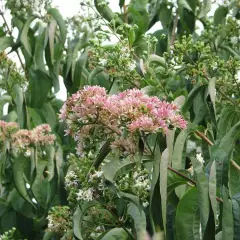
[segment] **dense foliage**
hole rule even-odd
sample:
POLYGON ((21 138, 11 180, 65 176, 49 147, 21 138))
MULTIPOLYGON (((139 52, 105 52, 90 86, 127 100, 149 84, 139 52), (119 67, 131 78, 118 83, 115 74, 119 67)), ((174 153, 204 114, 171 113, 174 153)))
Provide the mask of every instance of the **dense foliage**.
POLYGON ((240 239, 240 150, 239 146, 240 126, 240 85, 239 81, 240 55, 240 4, 238 0, 219 1, 203 0, 131 0, 128 4, 123 0, 119 1, 120 12, 114 13, 105 0, 79 1, 82 11, 76 16, 65 20, 49 0, 8 0, 1 1, 0 50, 0 219, 0 239, 123 239, 174 239, 183 240, 214 239, 221 240, 240 239), (60 90, 60 82, 62 78, 67 92, 67 101, 59 99, 55 96, 60 90), (161 24, 161 29, 154 31, 156 24, 161 24), (17 62, 10 57, 14 54, 17 58, 17 62))

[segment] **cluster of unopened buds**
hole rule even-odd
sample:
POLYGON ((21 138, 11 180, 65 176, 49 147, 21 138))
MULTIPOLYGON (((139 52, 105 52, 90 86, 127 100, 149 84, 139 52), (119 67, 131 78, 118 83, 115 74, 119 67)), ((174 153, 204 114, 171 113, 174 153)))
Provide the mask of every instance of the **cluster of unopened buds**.
POLYGON ((50 232, 54 232, 59 234, 62 235, 71 229, 72 222, 71 221, 71 214, 70 210, 68 206, 54 206, 50 211, 47 217, 48 222, 48 226, 47 231, 50 232))
POLYGON ((159 100, 157 97, 151 97, 145 94, 143 91, 136 89, 127 90, 118 94, 108 95, 103 87, 95 86, 85 86, 84 88, 68 98, 61 110, 60 117, 61 120, 66 122, 67 127, 66 134, 73 136, 77 144, 77 152, 79 155, 84 154, 84 149, 90 135, 94 132, 101 136, 103 142, 108 138, 111 142, 111 146, 113 149, 117 149, 123 152, 129 151, 130 153, 134 153, 140 136, 158 132, 166 134, 169 128, 176 128, 186 129, 186 122, 180 114, 176 105, 159 100))
POLYGON ((2 146, 3 146, 5 142, 8 142, 12 149, 13 149, 17 152, 24 152, 26 156, 27 154, 29 157, 31 153, 30 148, 31 147, 43 146, 47 144, 53 144, 55 140, 55 135, 51 134, 51 127, 47 124, 42 124, 31 130, 23 129, 19 129, 19 125, 18 124, 14 122, 10 122, 0 121, 0 142, 2 146))

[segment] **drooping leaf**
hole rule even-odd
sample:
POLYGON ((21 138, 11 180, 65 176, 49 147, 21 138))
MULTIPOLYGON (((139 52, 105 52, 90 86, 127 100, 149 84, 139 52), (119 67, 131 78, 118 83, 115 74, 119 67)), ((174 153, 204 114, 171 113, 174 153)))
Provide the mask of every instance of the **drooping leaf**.
POLYGON ((210 10, 211 10, 212 0, 203 0, 202 5, 201 3, 200 11, 198 15, 199 18, 201 18, 205 17, 210 10))
POLYGON ((176 139, 174 146, 172 160, 172 164, 173 168, 177 169, 177 170, 186 168, 185 167, 185 163, 182 158, 185 144, 188 134, 187 130, 182 130, 176 139))
POLYGON ((198 193, 197 188, 194 187, 186 193, 182 198, 179 203, 177 209, 175 222, 176 226, 176 234, 178 239, 199 240, 199 237, 195 235, 196 233, 196 222, 197 224, 198 234, 199 232, 199 219, 200 217, 199 210, 198 193))
POLYGON ((215 12, 214 15, 214 23, 215 25, 222 24, 225 22, 226 16, 228 12, 228 8, 224 6, 219 6, 215 12))
POLYGON ((46 122, 50 125, 52 129, 54 129, 57 123, 57 118, 56 114, 54 110, 49 102, 45 102, 47 103, 44 103, 41 109, 41 111, 44 117, 46 122))
POLYGON ((61 36, 61 44, 62 42, 63 46, 66 40, 67 33, 67 29, 65 23, 65 22, 62 16, 58 10, 54 8, 50 8, 48 11, 48 14, 52 15, 55 20, 56 20, 59 27, 60 32, 61 36))
MULTIPOLYGON (((168 171, 167 187, 167 191, 168 197, 176 187, 186 184, 188 181, 184 178, 170 171, 168 171)), ((187 174, 182 172, 180 173, 183 173, 185 175, 187 174)))
POLYGON ((212 103, 213 103, 214 111, 216 111, 215 108, 216 92, 215 86, 216 80, 215 78, 211 78, 209 81, 208 90, 212 103))
POLYGON ((105 234, 103 235, 105 236, 100 236, 100 237, 96 239, 100 240, 109 240, 107 239, 116 240, 128 240, 129 238, 127 232, 122 228, 114 228, 110 230, 105 234))
POLYGON ((36 17, 31 17, 25 22, 27 23, 25 23, 20 36, 20 40, 29 56, 33 55, 32 54, 32 50, 28 39, 28 33, 30 26, 32 22, 36 17))
POLYGON ((212 159, 216 161, 217 180, 218 184, 227 186, 228 184, 228 169, 229 164, 228 164, 231 158, 233 147, 236 141, 240 135, 240 122, 238 122, 231 128, 227 134, 223 137, 219 143, 220 144, 214 145, 211 149, 212 155, 212 159))
MULTIPOLYGON (((229 188, 230 196, 232 196, 236 195, 240 193, 240 173, 239 169, 236 168, 232 163, 233 162, 230 162, 229 167, 229 188)), ((237 159, 233 161, 235 162, 235 163, 239 165, 239 160, 237 159)))
POLYGON ((46 29, 42 30, 41 29, 42 33, 37 36, 36 37, 35 49, 34 54, 34 61, 36 65, 40 70, 45 71, 46 71, 45 66, 45 61, 44 57, 45 45, 46 29))
POLYGON ((193 100, 198 93, 203 89, 206 88, 207 85, 206 84, 204 85, 197 85, 191 90, 185 103, 182 108, 182 111, 183 113, 188 111, 191 107, 193 103, 193 100))
POLYGON ((150 62, 148 63, 154 62, 159 64, 160 66, 165 67, 166 67, 166 60, 164 58, 154 54, 152 54, 151 56, 150 54, 148 61, 150 62))
POLYGON ((113 159, 111 160, 102 167, 102 170, 105 178, 111 182, 113 182, 116 177, 127 172, 132 169, 135 164, 135 163, 131 161, 127 158, 128 159, 119 160, 121 159, 113 159))
POLYGON ((215 221, 216 221, 217 217, 217 203, 216 196, 217 190, 216 183, 217 185, 216 176, 216 164, 214 160, 211 166, 209 177, 209 196, 213 212, 215 221))
POLYGON ((7 48, 12 46, 13 42, 13 41, 12 37, 11 37, 3 36, 5 37, 0 37, 0 52, 2 52, 7 48))
POLYGON ((195 157, 191 157, 191 159, 195 173, 196 173, 197 182, 198 194, 198 201, 200 213, 201 226, 202 234, 204 235, 208 221, 210 208, 209 199, 209 193, 208 180, 203 170, 202 165, 195 157))
POLYGON ((96 206, 98 203, 94 201, 90 202, 88 202, 82 205, 81 208, 79 207, 78 206, 73 216, 73 232, 76 237, 80 240, 83 240, 82 234, 81 223, 82 225, 82 220, 87 211, 94 206, 96 206))
POLYGON ((14 183, 20 195, 27 201, 31 204, 33 205, 33 204, 27 192, 26 187, 26 183, 24 179, 24 175, 25 169, 29 167, 30 161, 30 160, 22 155, 19 155, 18 157, 14 159, 13 167, 13 171, 14 183))
POLYGON ((31 105, 32 107, 41 108, 46 100, 48 94, 50 90, 52 85, 52 81, 50 77, 44 72, 39 69, 31 69, 30 72, 30 87, 29 85, 31 92, 31 105))
POLYGON ((100 67, 99 66, 95 67, 89 75, 88 78, 88 84, 90 84, 91 85, 93 78, 103 71, 104 69, 104 67, 100 67))
POLYGON ((150 206, 151 204, 153 195, 155 187, 158 181, 160 172, 160 168, 161 154, 160 149, 158 145, 158 143, 155 148, 154 155, 153 166, 152 179, 151 183, 150 198, 150 206))
POLYGON ((110 141, 106 141, 100 150, 93 165, 96 169, 97 169, 104 160, 108 154, 109 154, 111 150, 110 145, 110 141))
POLYGON ((160 168, 160 193, 161 197, 162 215, 165 232, 166 235, 166 225, 167 207, 167 182, 168 170, 167 168, 169 156, 168 148, 166 148, 163 152, 161 157, 160 168))
POLYGON ((237 200, 233 198, 232 201, 232 209, 233 213, 234 227, 234 240, 236 240, 240 238, 240 208, 239 201, 237 201, 237 200))
POLYGON ((16 83, 13 87, 14 103, 15 101, 16 107, 16 108, 18 116, 18 121, 20 128, 24 128, 25 124, 26 108, 25 110, 24 102, 24 98, 23 93, 21 87, 17 84, 16 83))
POLYGON ((38 203, 44 208, 46 208, 47 204, 47 198, 49 194, 49 185, 48 180, 44 178, 44 169, 45 169, 47 165, 47 161, 44 161, 42 160, 38 162, 36 177, 32 185, 32 191, 37 202, 38 203))
POLYGON ((57 24, 56 20, 54 18, 50 23, 48 29, 49 45, 49 47, 51 59, 52 64, 54 64, 54 43, 55 35, 57 24))
POLYGON ((223 205, 222 222, 222 240, 234 239, 234 227, 233 220, 232 205, 229 199, 228 200, 228 195, 225 187, 223 187, 223 195, 222 193, 223 199, 223 205))
POLYGON ((145 234, 146 230, 146 217, 144 211, 138 208, 135 204, 129 202, 127 210, 127 214, 133 219, 134 223, 134 225, 137 237, 137 240, 141 240, 143 235, 145 234))

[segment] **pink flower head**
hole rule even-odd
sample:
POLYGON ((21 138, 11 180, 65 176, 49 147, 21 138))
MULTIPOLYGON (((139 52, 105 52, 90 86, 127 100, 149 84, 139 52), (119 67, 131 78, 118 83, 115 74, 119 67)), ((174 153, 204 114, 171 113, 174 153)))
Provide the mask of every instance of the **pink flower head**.
POLYGON ((134 121, 131 122, 128 127, 130 131, 131 132, 142 131, 147 133, 151 133, 156 132, 159 127, 159 125, 154 123, 152 118, 145 115, 141 116, 134 121))
POLYGON ((131 144, 135 136, 140 132, 147 134, 162 131, 165 135, 170 127, 186 128, 186 122, 179 113, 179 111, 176 105, 159 100, 157 97, 151 97, 147 95, 142 91, 137 89, 132 89, 121 92, 117 94, 107 95, 106 91, 104 88, 97 86, 86 86, 81 90, 69 97, 63 106, 60 112, 60 116, 61 120, 64 120, 67 126, 66 134, 69 134, 73 136, 78 145, 78 154, 85 152, 83 148, 85 141, 89 140, 89 136, 93 131, 104 139, 110 137, 116 140, 112 142, 112 148, 126 149, 127 142, 131 140, 131 144))
POLYGON ((42 124, 31 130, 22 129, 18 131, 12 135, 12 146, 15 148, 20 150, 28 148, 30 145, 34 145, 36 146, 38 145, 53 144, 55 140, 55 135, 51 134, 50 135, 51 129, 51 127, 47 124, 42 124))

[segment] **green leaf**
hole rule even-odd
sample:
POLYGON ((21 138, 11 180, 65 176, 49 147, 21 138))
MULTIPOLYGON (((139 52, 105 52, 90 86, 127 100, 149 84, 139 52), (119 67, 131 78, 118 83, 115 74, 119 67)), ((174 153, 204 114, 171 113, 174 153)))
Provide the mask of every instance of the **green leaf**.
POLYGON ((73 230, 74 234, 79 240, 83 240, 82 233, 81 228, 82 230, 81 223, 82 225, 82 220, 87 211, 92 207, 96 206, 98 203, 95 201, 91 201, 93 202, 88 202, 80 206, 82 207, 80 209, 79 205, 74 213, 73 218, 73 230))
POLYGON ((52 64, 54 64, 54 43, 55 35, 57 24, 56 20, 54 18, 50 23, 48 29, 49 45, 49 47, 51 59, 52 64))
POLYGON ((207 87, 206 83, 205 85, 197 85, 193 88, 189 94, 187 99, 185 103, 182 108, 182 111, 183 113, 188 111, 191 107, 193 103, 193 100, 199 92, 203 89, 207 87))
POLYGON ((59 27, 61 39, 61 41, 62 44, 63 46, 66 40, 67 33, 67 29, 65 23, 65 22, 62 16, 58 10, 54 8, 50 8, 48 11, 48 14, 52 15, 55 20, 56 20, 59 27))
MULTIPOLYGON (((173 192, 175 188, 182 185, 187 183, 188 181, 184 178, 170 171, 168 171, 167 188, 167 192, 168 196, 173 192)), ((186 175, 188 175, 184 172, 181 172, 186 175)))
POLYGON ((129 202, 127 210, 127 215, 131 216, 134 222, 134 226, 136 231, 137 238, 135 239, 140 240, 141 240, 143 235, 146 233, 146 217, 144 211, 138 208, 135 204, 129 202))
POLYGON ((106 1, 104 0, 105 1, 99 0, 94 0, 94 3, 97 10, 101 16, 110 22, 110 21, 114 19, 114 14, 110 7, 108 5, 106 1), (103 6, 102 3, 105 3, 103 6))
POLYGON ((234 222, 234 240, 240 239, 240 208, 239 201, 237 201, 237 200, 233 198, 232 201, 233 218, 234 222))
POLYGON ((212 1, 213 0, 203 0, 203 1, 200 7, 200 11, 198 15, 198 18, 204 18, 211 9, 212 1))
POLYGON ((126 173, 130 170, 132 169, 135 164, 135 163, 131 161, 127 158, 122 160, 117 159, 113 159, 109 161, 111 162, 106 163, 102 168, 103 173, 105 178, 111 182, 113 182, 117 177, 118 176, 122 174, 126 173))
POLYGON ((82 210, 81 212, 79 205, 74 213, 73 218, 73 230, 74 234, 78 239, 83 240, 81 232, 81 228, 80 224, 82 217, 82 210))
POLYGON ((24 103, 24 96, 21 88, 18 84, 14 84, 13 89, 12 87, 13 93, 13 97, 16 107, 16 109, 18 117, 18 123, 20 127, 20 128, 24 128, 25 124, 25 115, 26 113, 24 103))
POLYGON ((47 146, 46 147, 46 154, 48 162, 47 167, 48 173, 47 177, 49 182, 50 181, 53 179, 55 170, 54 158, 55 156, 55 150, 53 146, 51 145, 47 146))
POLYGON ((121 197, 133 203, 137 206, 140 206, 140 201, 139 197, 133 194, 120 191, 118 193, 120 197, 121 197))
POLYGON ((72 72, 71 70, 72 74, 72 81, 74 80, 74 76, 75 72, 76 62, 79 50, 80 50, 81 46, 82 45, 80 39, 74 48, 72 56, 72 72))
POLYGON ((44 237, 43 235, 43 240, 50 240, 54 237, 55 233, 53 232, 45 232, 44 237))
POLYGON ((44 103, 41 109, 41 111, 46 121, 51 127, 53 129, 54 129, 57 123, 57 118, 56 114, 54 110, 49 102, 45 102, 47 103, 44 103))
MULTIPOLYGON (((35 48, 34 55, 34 59, 36 67, 37 67, 43 71, 46 71, 45 66, 45 61, 44 57, 45 45, 46 29, 41 30, 42 33, 40 35, 36 36, 35 48)), ((44 27, 43 25, 42 28, 44 27)))
POLYGON ((240 111, 234 106, 227 106, 222 109, 221 112, 218 123, 218 131, 217 138, 220 139, 222 138, 228 133, 232 126, 238 122, 240 118, 240 111))
POLYGON ((232 50, 234 49, 229 46, 221 45, 218 47, 225 50, 228 52, 238 60, 240 60, 240 56, 239 53, 238 53, 234 50, 232 50))
POLYGON ((136 38, 136 42, 141 36, 141 35, 145 33, 148 29, 148 24, 149 18, 148 14, 146 10, 148 1, 146 0, 131 0, 131 1, 128 7, 128 15, 131 20, 133 20, 130 22, 134 25, 135 23, 138 27, 139 28, 135 30, 136 38))
POLYGON ((216 183, 217 185, 216 176, 216 164, 214 160, 211 166, 209 177, 209 196, 213 212, 214 216, 214 219, 216 223, 217 217, 217 203, 216 196, 217 190, 216 183))
POLYGON ((166 148, 163 152, 161 157, 160 168, 160 193, 161 197, 162 215, 164 227, 165 233, 166 236, 166 226, 167 208, 167 184, 168 168, 167 170, 169 155, 168 148, 166 148))
POLYGON ((178 5, 179 3, 179 8, 184 8, 190 10, 188 11, 192 11, 192 8, 191 8, 186 0, 179 0, 178 5))
POLYGON ((203 120, 207 113, 207 105, 205 97, 205 90, 207 89, 201 89, 200 93, 199 91, 198 93, 193 100, 193 109, 195 117, 194 119, 193 124, 198 124, 203 120))
POLYGON ((129 239, 128 236, 127 232, 122 228, 114 228, 110 230, 102 237, 100 235, 100 237, 96 239, 98 240, 127 240, 129 239))
POLYGON ((194 157, 191 157, 191 159, 195 173, 196 173, 197 182, 198 194, 198 202, 200 210, 200 215, 201 225, 202 235, 204 235, 208 221, 209 217, 210 206, 209 201, 209 197, 208 180, 202 168, 202 164, 194 157))
POLYGON ((6 103, 12 103, 12 97, 9 95, 5 94, 1 96, 0 97, 0 117, 3 117, 3 108, 6 103))
POLYGON ((155 148, 154 154, 153 167, 152 177, 150 193, 150 207, 152 203, 153 193, 154 195, 154 190, 159 178, 160 170, 161 153, 158 143, 155 148))
MULTIPOLYGON (((232 196, 236 195, 240 193, 240 173, 239 169, 236 169, 230 161, 229 168, 229 188, 230 196, 232 196)), ((239 166, 240 162, 237 158, 236 160, 234 160, 239 166)))
POLYGON ((125 4, 125 0, 119 0, 119 6, 121 9, 124 5, 125 4))
POLYGON ((228 8, 224 6, 219 6, 215 12, 214 15, 214 25, 216 25, 216 26, 220 24, 223 24, 225 22, 226 16, 228 12, 228 8))
POLYGON ((97 169, 104 160, 106 157, 110 152, 111 151, 110 144, 111 143, 110 140, 107 140, 102 147, 99 152, 97 156, 95 161, 94 162, 93 166, 97 169))
POLYGON ((34 206, 27 192, 26 187, 26 183, 24 179, 25 173, 25 169, 28 169, 30 165, 30 159, 25 157, 22 155, 18 155, 18 157, 14 159, 13 167, 13 171, 14 183, 16 188, 21 196, 32 205, 34 206))
POLYGON ((130 48, 132 47, 134 42, 136 38, 135 33, 133 28, 132 27, 129 31, 128 40, 129 40, 129 44, 130 48))
POLYGON ((30 85, 29 87, 31 91, 31 105, 32 107, 41 108, 45 102, 49 92, 50 92, 52 84, 52 81, 50 77, 44 72, 39 69, 31 69, 30 72, 30 85))
POLYGON ((41 117, 40 111, 39 109, 27 108, 27 109, 31 123, 31 127, 33 128, 43 123, 43 121, 41 117))
POLYGON ((29 56, 33 55, 32 54, 32 50, 28 39, 28 33, 30 26, 32 22, 36 17, 32 17, 28 18, 28 19, 24 25, 24 26, 20 35, 20 40, 29 56))
POLYGON ((32 191, 35 198, 37 202, 38 203, 44 208, 46 208, 47 204, 47 201, 46 203, 49 193, 49 185, 48 180, 44 178, 44 171, 48 163, 49 162, 41 160, 38 162, 37 169, 36 167, 37 171, 36 176, 32 185, 32 191))
POLYGON ((0 52, 2 52, 7 48, 12 46, 13 42, 13 38, 11 37, 3 36, 5 37, 0 37, 0 52))
POLYGON ((159 16, 159 20, 160 20, 163 27, 164 28, 168 29, 170 24, 171 24, 172 18, 172 10, 168 8, 167 4, 162 4, 160 5, 159 16))
POLYGON ((152 54, 151 56, 150 54, 149 60, 148 58, 149 63, 154 62, 158 63, 160 66, 165 67, 166 67, 166 62, 165 58, 159 56, 154 54, 152 54))
POLYGON ((223 200, 223 205, 222 222, 222 239, 225 240, 233 239, 234 237, 234 229, 233 220, 232 205, 229 199, 228 198, 227 191, 225 187, 223 187, 223 194, 222 192, 223 200))
POLYGON ((199 207, 198 196, 198 192, 196 187, 194 187, 186 193, 182 198, 179 203, 177 209, 175 222, 177 239, 182 240, 182 239, 191 240, 199 240, 199 237, 195 235, 196 233, 195 229, 197 224, 198 233, 200 228, 199 221, 199 207))
POLYGON ((100 67, 99 66, 95 67, 89 75, 88 78, 88 84, 90 84, 91 85, 93 78, 103 71, 104 71, 104 67, 100 67))
POLYGON ((221 139, 220 143, 211 147, 212 157, 212 159, 216 161, 217 179, 218 184, 228 186, 228 171, 229 161, 231 158, 233 148, 236 141, 240 135, 240 121, 233 126, 225 136, 221 139))
POLYGON ((172 166, 177 170, 181 169, 185 169, 185 160, 183 160, 183 153, 185 144, 188 134, 187 130, 182 130, 178 136, 175 142, 173 153, 172 160, 172 166))
POLYGON ((215 107, 216 95, 216 91, 215 86, 216 82, 216 78, 211 78, 209 81, 208 90, 212 103, 213 103, 214 111, 216 111, 215 107))

